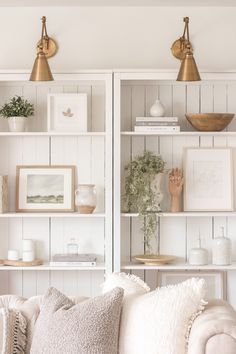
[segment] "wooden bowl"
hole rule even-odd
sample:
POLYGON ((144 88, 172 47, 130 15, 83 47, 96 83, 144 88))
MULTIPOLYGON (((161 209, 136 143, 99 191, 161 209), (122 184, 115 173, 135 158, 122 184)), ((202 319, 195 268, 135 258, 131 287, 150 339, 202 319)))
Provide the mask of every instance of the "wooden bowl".
POLYGON ((221 131, 225 129, 232 120, 234 116, 234 114, 228 113, 203 113, 195 114, 187 113, 186 116, 187 119, 194 128, 199 131, 221 131))
POLYGON ((146 265, 160 265, 167 264, 175 260, 176 258, 175 256, 165 255, 155 255, 151 254, 153 255, 140 255, 134 256, 134 259, 140 262, 145 264, 146 265))

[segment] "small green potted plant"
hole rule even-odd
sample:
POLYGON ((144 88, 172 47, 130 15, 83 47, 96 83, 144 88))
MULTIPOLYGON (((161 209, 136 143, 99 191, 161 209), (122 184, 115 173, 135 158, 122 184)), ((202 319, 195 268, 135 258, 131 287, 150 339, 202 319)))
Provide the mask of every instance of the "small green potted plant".
POLYGON ((138 156, 125 166, 125 197, 124 195, 125 203, 125 212, 138 213, 142 221, 142 227, 141 229, 144 235, 145 254, 153 255, 158 253, 158 248, 157 236, 158 214, 160 211, 160 203, 163 199, 163 195, 161 191, 161 181, 164 171, 165 163, 161 156, 149 151, 147 151, 138 156))
POLYGON ((7 119, 8 121, 9 130, 12 132, 20 132, 25 131, 25 128, 26 118, 34 115, 34 108, 33 104, 32 104, 21 96, 14 96, 9 102, 4 104, 0 109, 0 116, 7 119))

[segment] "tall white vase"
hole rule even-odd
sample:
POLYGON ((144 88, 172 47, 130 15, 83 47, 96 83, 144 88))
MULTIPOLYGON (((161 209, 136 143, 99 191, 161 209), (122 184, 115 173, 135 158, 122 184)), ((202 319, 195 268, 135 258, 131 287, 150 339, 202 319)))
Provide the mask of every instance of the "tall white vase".
POLYGON ((9 131, 12 132, 23 132, 25 131, 26 119, 25 117, 9 117, 8 120, 9 131))
POLYGON ((164 174, 165 173, 158 173, 155 178, 151 186, 152 189, 155 194, 155 203, 157 207, 158 210, 156 211, 161 211, 160 204, 163 199, 163 194, 161 188, 162 179, 164 174))

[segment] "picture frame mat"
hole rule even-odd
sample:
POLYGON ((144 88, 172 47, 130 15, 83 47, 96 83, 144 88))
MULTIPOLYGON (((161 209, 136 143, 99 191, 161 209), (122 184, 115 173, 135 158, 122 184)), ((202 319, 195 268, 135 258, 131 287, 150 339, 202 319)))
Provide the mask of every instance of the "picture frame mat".
POLYGON ((53 94, 49 93, 48 96, 47 103, 48 107, 47 112, 47 130, 53 132, 87 132, 87 93, 65 93, 53 94), (77 104, 76 115, 73 119, 68 118, 62 119, 59 114, 58 107, 60 103, 65 107, 59 111, 68 109, 72 103, 73 106, 77 104))
MULTIPOLYGON (((234 211, 233 192, 233 157, 232 148, 225 147, 207 148, 201 148, 185 147, 184 150, 184 158, 183 163, 184 177, 184 211, 234 211), (209 165, 210 157, 205 154, 208 150, 210 154, 214 159, 212 161, 213 163, 219 161, 219 155, 222 151, 222 158, 225 153, 226 160, 224 157, 221 161, 225 166, 221 175, 223 179, 222 184, 224 187, 223 198, 215 198, 209 199, 203 197, 196 199, 196 197, 193 197, 193 188, 194 184, 193 181, 194 177, 192 176, 193 172, 188 165, 188 152, 196 152, 195 156, 196 154, 203 153, 201 160, 206 162, 205 166, 209 165), (214 158, 214 153, 216 155, 214 158)), ((217 190, 217 187, 212 183, 213 187, 217 190)))

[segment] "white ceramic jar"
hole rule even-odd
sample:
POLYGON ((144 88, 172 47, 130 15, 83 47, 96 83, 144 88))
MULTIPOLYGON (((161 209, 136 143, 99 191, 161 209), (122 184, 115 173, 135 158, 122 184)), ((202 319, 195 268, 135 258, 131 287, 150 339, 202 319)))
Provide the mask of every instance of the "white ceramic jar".
POLYGON ((80 184, 75 192, 75 203, 76 211, 80 213, 86 214, 90 214, 93 213, 94 209, 96 208, 97 200, 96 193, 96 189, 95 185, 91 184, 80 184))
POLYGON ((220 237, 216 237, 213 241, 213 264, 216 265, 230 265, 231 263, 231 242, 229 238, 225 237, 224 231, 224 227, 222 227, 222 236, 220 237))
POLYGON ((160 101, 161 100, 157 99, 156 100, 152 106, 151 105, 150 111, 150 115, 153 117, 160 117, 164 116, 165 111, 165 107, 163 105, 160 101))
POLYGON ((205 249, 201 247, 201 240, 199 237, 198 241, 198 245, 196 248, 192 248, 190 251, 189 258, 189 264, 192 265, 207 265, 208 263, 208 251, 205 249))

